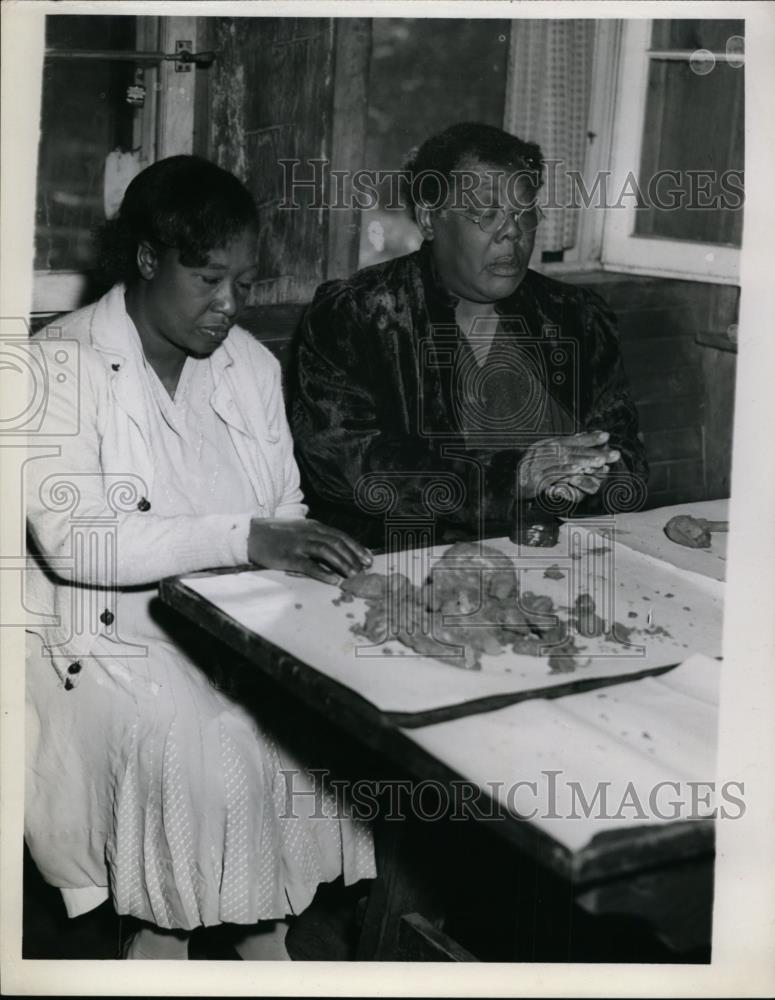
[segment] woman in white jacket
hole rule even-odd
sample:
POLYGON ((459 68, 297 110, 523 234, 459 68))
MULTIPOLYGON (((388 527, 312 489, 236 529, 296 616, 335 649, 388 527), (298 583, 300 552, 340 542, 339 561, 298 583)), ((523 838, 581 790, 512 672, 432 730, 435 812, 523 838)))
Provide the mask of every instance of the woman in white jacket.
POLYGON ((329 811, 326 820, 285 815, 286 786, 281 770, 299 766, 253 716, 211 684, 191 648, 191 630, 157 605, 155 584, 164 576, 247 563, 299 571, 332 583, 370 564, 370 553, 343 533, 307 519, 284 411, 278 361, 234 322, 255 278, 258 226, 253 198, 234 176, 204 160, 180 155, 155 163, 131 181, 117 218, 105 228, 102 254, 120 280, 103 298, 35 336, 48 371, 46 422, 56 428, 55 448, 27 463, 27 511, 36 554, 28 575, 27 605, 41 620, 27 635, 28 764, 25 837, 46 881, 61 888, 70 916, 82 914, 111 897, 116 910, 145 922, 124 951, 127 958, 185 958, 191 929, 225 923, 237 925, 236 947, 244 958, 286 957, 284 918, 307 907, 319 883, 344 875, 346 884, 375 874, 369 829, 329 811))

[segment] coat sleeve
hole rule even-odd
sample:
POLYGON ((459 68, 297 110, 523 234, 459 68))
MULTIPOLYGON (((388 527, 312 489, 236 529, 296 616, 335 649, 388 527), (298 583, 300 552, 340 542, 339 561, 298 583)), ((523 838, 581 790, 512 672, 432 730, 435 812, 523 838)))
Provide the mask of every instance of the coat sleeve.
POLYGON ((620 451, 621 458, 612 468, 598 498, 592 498, 579 507, 579 513, 605 510, 610 513, 637 509, 645 503, 647 493, 648 467, 645 449, 638 430, 638 413, 631 396, 622 360, 615 316, 599 296, 586 290, 582 315, 584 343, 589 359, 589 377, 591 384, 591 399, 584 421, 584 430, 604 430, 610 432, 609 446, 620 451))
POLYGON ((380 370, 381 349, 373 320, 365 318, 346 282, 335 282, 321 287, 303 319, 298 339, 290 406, 291 422, 308 499, 314 494, 327 505, 361 515, 382 516, 389 510, 392 515, 427 517, 432 512, 449 522, 473 525, 481 514, 486 519, 507 519, 513 507, 515 472, 520 452, 504 451, 484 464, 454 441, 441 444, 415 430, 399 435, 387 430, 399 421, 388 419, 388 407, 406 407, 405 424, 418 424, 417 401, 401 389, 399 372, 380 370))
MULTIPOLYGON (((51 439, 50 454, 27 461, 25 478, 27 518, 37 548, 51 571, 68 582, 101 587, 122 587, 154 583, 163 577, 212 568, 238 565, 245 561, 250 515, 161 516, 154 512, 152 501, 137 495, 137 478, 130 474, 109 474, 104 471, 97 417, 101 378, 100 365, 84 349, 78 371, 78 393, 73 393, 51 376, 48 382, 47 423, 52 426, 74 431, 51 439), (102 559, 80 559, 75 528, 79 525, 113 533, 112 554, 102 559)), ((56 343, 40 345, 44 352, 55 350, 56 343)))

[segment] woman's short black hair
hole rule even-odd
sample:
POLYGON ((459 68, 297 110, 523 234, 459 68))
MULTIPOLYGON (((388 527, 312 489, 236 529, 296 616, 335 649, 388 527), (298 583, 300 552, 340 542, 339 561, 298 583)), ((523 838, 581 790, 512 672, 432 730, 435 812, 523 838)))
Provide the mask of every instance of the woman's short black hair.
POLYGON ((445 195, 451 188, 452 176, 467 159, 489 164, 519 177, 537 192, 543 183, 543 155, 539 145, 519 138, 497 127, 477 122, 464 122, 453 125, 426 140, 410 158, 405 167, 411 214, 415 219, 417 205, 421 204, 439 207, 445 200, 445 195))
POLYGON ((248 228, 258 228, 257 208, 250 192, 232 173, 203 158, 190 155, 176 155, 156 162, 135 176, 128 186, 116 217, 105 223, 98 232, 99 269, 108 280, 132 283, 138 276, 136 258, 138 245, 145 240, 160 252, 166 248, 177 248, 181 263, 188 266, 203 266, 210 251, 224 246, 248 228))

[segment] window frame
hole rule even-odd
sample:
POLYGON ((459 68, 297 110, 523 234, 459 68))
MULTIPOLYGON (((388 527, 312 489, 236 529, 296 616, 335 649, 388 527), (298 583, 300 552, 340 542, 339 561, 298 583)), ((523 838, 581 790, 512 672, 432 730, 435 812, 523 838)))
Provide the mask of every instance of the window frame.
MULTIPOLYGON (((627 197, 620 208, 605 208, 600 262, 603 270, 726 284, 739 284, 740 249, 726 245, 635 235, 635 207, 633 198, 627 197)), ((624 188, 630 171, 637 177, 641 161, 650 61, 653 56, 649 51, 653 19, 632 19, 623 21, 619 51, 610 163, 609 196, 615 199, 624 188)))

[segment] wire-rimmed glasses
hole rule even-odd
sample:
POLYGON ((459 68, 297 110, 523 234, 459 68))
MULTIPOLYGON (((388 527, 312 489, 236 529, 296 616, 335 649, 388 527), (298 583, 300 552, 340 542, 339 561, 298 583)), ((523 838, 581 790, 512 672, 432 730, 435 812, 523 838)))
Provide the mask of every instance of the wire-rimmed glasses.
POLYGON ((523 236, 533 233, 538 227, 544 216, 543 211, 536 203, 519 210, 506 210, 499 206, 487 208, 478 213, 461 212, 464 218, 478 225, 484 233, 490 234, 500 230, 508 218, 513 218, 523 236))

